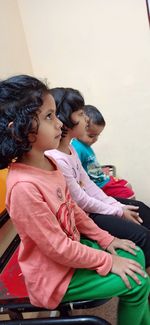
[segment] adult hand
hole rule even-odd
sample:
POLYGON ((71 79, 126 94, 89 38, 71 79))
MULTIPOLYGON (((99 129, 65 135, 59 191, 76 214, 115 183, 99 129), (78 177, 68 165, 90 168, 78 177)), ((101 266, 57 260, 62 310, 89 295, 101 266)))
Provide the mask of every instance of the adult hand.
POLYGON ((141 283, 141 282, 138 278, 136 273, 140 274, 143 277, 147 277, 147 275, 145 271, 143 270, 141 265, 135 261, 131 259, 121 257, 116 255, 112 255, 113 262, 111 270, 111 272, 116 274, 120 276, 124 282, 127 288, 131 289, 131 286, 128 278, 127 275, 130 276, 139 286, 141 283))
POLYGON ((141 224, 143 221, 140 217, 138 212, 136 211, 140 208, 139 207, 131 205, 127 205, 123 207, 123 217, 138 224, 141 224))
POLYGON ((134 242, 133 242, 129 240, 124 239, 120 239, 115 237, 111 243, 107 248, 107 251, 111 253, 112 254, 118 255, 117 254, 115 250, 117 248, 119 248, 129 252, 134 255, 136 255, 136 250, 140 250, 139 249, 134 242))

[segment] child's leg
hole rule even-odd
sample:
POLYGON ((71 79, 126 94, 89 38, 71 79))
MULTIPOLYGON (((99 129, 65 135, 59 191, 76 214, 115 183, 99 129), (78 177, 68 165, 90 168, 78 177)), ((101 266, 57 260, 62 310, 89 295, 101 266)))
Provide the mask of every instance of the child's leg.
MULTIPOLYGON (((112 235, 121 239, 127 239, 131 240, 138 246, 143 250, 146 260, 146 267, 150 267, 150 231, 146 228, 142 226, 130 221, 117 216, 111 215, 91 214, 90 215, 90 216, 95 223, 101 228, 105 230, 110 232, 112 235)), ((149 216, 149 221, 150 219, 150 214, 149 216)))
MULTIPOLYGON (((115 296, 119 296, 120 300, 118 308, 118 325, 126 325, 130 324, 143 325, 150 325, 150 315, 148 301, 148 296, 150 289, 149 278, 142 278, 140 275, 139 277, 141 281, 141 285, 137 285, 131 278, 130 281, 132 289, 128 289, 125 285, 121 278, 117 275, 111 273, 104 277, 97 274, 96 271, 87 270, 83 269, 78 269, 80 270, 76 270, 71 281, 68 289, 64 297, 63 302, 68 301, 109 298, 115 296)), ((124 251, 118 250, 118 254, 124 257, 128 257, 134 259, 140 263, 144 268, 144 257, 142 251, 138 251, 136 257, 124 251)), ((86 240, 82 240, 82 243, 89 245, 98 249, 99 247, 97 243, 86 240)))
POLYGON ((127 199, 126 199, 115 197, 116 200, 126 205, 131 205, 138 206, 139 208, 138 210, 139 214, 143 221, 142 225, 150 230, 150 207, 149 207, 142 202, 137 200, 127 199))
POLYGON ((105 184, 102 188, 102 189, 108 196, 124 198, 134 198, 135 196, 135 194, 132 188, 127 186, 128 182, 122 179, 118 179, 114 177, 111 176, 109 182, 105 184))
MULTIPOLYGON (((130 199, 135 200, 136 198, 135 193, 133 194, 129 197, 127 198, 130 199)), ((132 190, 132 188, 131 184, 127 182, 125 185, 127 187, 132 190)))

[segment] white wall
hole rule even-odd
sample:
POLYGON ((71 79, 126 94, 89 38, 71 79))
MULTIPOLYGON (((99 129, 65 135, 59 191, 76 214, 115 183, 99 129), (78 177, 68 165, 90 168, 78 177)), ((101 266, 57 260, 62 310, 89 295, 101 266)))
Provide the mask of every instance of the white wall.
MULTIPOLYGON (((17 1, 15 0, 0 0, 0 79, 6 78, 15 74, 25 73, 30 74, 32 73, 32 67, 26 42, 25 36, 19 11, 17 1)), ((0 254, 2 254, 6 248, 10 243, 14 237, 16 231, 10 219, 0 230, 0 254)))
POLYGON ((32 74, 32 67, 26 42, 25 36, 19 11, 17 1, 15 0, 0 0, 0 79, 16 74, 25 73, 32 74))
POLYGON ((82 91, 87 103, 97 105, 102 111, 107 122, 107 127, 99 142, 95 146, 97 154, 102 163, 114 163, 117 167, 118 175, 128 179, 133 185, 139 198, 150 204, 150 120, 150 33, 147 16, 145 0, 38 0, 18 0, 21 15, 24 27, 28 48, 32 62, 34 74, 39 77, 47 77, 50 82, 51 86, 70 86, 75 87, 82 91))

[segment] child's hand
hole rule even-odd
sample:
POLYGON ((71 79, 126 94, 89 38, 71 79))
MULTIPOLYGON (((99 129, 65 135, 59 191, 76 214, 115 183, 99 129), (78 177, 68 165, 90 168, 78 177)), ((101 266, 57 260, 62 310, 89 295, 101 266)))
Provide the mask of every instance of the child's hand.
POLYGON ((112 264, 111 272, 116 274, 120 276, 124 282, 128 289, 129 288, 130 290, 131 286, 130 283, 127 277, 128 274, 136 283, 140 285, 141 283, 136 274, 137 273, 141 275, 143 277, 147 277, 147 275, 143 269, 142 271, 142 267, 140 264, 133 260, 126 258, 121 257, 116 255, 112 255, 113 261, 113 266, 112 264))
POLYGON ((138 212, 135 211, 137 211, 139 207, 131 205, 125 205, 127 206, 123 207, 123 217, 138 224, 141 224, 143 221, 140 217, 138 212))
POLYGON ((115 255, 117 254, 115 250, 116 248, 120 248, 131 253, 131 254, 136 255, 136 250, 140 249, 132 242, 132 241, 124 239, 120 239, 115 237, 111 243, 107 248, 107 251, 111 253, 111 254, 115 254, 115 255))

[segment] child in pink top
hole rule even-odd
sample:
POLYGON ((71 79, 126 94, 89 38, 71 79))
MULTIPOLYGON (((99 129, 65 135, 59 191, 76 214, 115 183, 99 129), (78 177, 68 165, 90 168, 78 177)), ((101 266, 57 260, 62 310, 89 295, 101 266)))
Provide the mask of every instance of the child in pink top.
POLYGON ((19 254, 19 261, 24 277, 30 299, 32 304, 49 308, 55 308, 62 301, 69 301, 79 299, 95 299, 116 296, 120 297, 118 313, 118 324, 125 325, 132 323, 139 325, 148 325, 150 317, 148 304, 149 284, 149 279, 144 270, 144 256, 141 250, 137 248, 132 241, 115 238, 107 232, 99 228, 76 204, 71 197, 64 178, 53 159, 48 159, 44 154, 45 150, 57 148, 60 140, 62 123, 57 118, 55 114, 55 103, 47 86, 36 78, 24 75, 19 75, 0 82, 0 168, 9 167, 7 183, 7 194, 6 205, 15 226, 21 238, 19 254), (90 239, 81 239, 80 234, 84 235, 90 239), (123 248, 116 252, 115 248, 123 248))
POLYGON ((83 168, 77 154, 70 143, 73 137, 74 138, 82 137, 87 127, 88 119, 84 112, 84 100, 82 95, 76 90, 68 88, 55 88, 51 90, 56 102, 58 116, 63 123, 63 131, 61 140, 58 149, 46 151, 46 155, 53 157, 57 162, 65 177, 72 197, 83 210, 89 213, 90 216, 98 226, 108 231, 116 237, 130 239, 143 249, 146 259, 147 272, 150 272, 150 208, 140 201, 118 198, 116 200, 110 196, 107 196, 89 177, 83 168), (124 205, 119 202, 120 200, 124 205))

